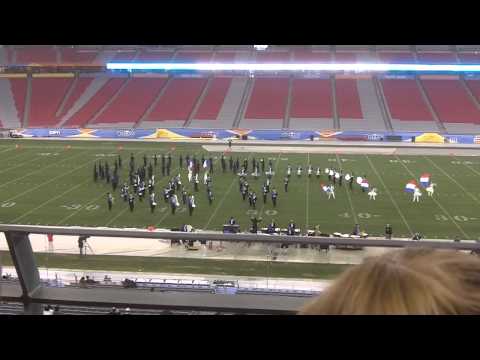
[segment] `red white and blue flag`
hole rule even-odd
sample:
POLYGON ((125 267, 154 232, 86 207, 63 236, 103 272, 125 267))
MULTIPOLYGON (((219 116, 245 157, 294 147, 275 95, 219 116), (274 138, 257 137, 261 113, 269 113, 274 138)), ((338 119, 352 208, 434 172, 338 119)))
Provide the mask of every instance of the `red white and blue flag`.
POLYGON ((420 178, 420 182, 423 187, 428 187, 430 183, 430 174, 426 173, 423 173, 420 178))
POLYGON ((405 192, 414 192, 417 187, 417 184, 415 180, 412 180, 406 184, 405 188, 405 192))
POLYGON ((361 187, 367 189, 369 188, 369 184, 367 180, 368 179, 363 179, 361 183, 361 187))

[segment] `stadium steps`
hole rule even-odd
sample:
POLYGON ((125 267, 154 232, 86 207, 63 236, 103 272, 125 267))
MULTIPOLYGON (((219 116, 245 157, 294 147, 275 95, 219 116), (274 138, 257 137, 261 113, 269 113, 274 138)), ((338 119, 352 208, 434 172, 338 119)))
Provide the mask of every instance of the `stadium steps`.
POLYGON ((23 116, 22 125, 23 128, 27 128, 29 123, 30 112, 30 108, 32 91, 32 75, 28 73, 27 78, 27 86, 25 102, 25 108, 23 116))
POLYGON ((72 82, 71 83, 69 88, 65 94, 64 98, 63 98, 57 111, 55 114, 55 117, 58 118, 63 112, 65 106, 69 98, 77 85, 78 81, 78 74, 76 74, 72 82))
POLYGON ((440 132, 445 133, 447 132, 445 125, 441 122, 439 117, 432 104, 426 92, 422 82, 420 80, 418 76, 416 74, 415 79, 416 83, 420 90, 422 97, 424 100, 432 116, 433 117, 440 132))
POLYGON ((217 128, 230 129, 232 128, 246 88, 248 78, 244 77, 235 77, 231 79, 230 84, 226 92, 222 103, 219 110, 217 118, 213 121, 200 120, 196 119, 191 122, 190 127, 195 128, 217 128))
POLYGON ((10 82, 7 78, 0 78, 0 98, 2 102, 0 109, 0 121, 4 128, 12 129, 21 128, 21 123, 18 114, 10 82))
POLYGON ((120 94, 123 90, 130 82, 132 78, 128 77, 123 83, 104 105, 96 112, 86 124, 86 126, 90 125, 95 123, 96 119, 111 105, 120 94))
POLYGON ((173 78, 172 77, 168 77, 163 86, 155 98, 145 112, 140 118, 137 123, 133 125, 133 128, 142 128, 142 126, 146 120, 150 115, 157 105, 160 99, 166 91, 173 78))
POLYGON ((332 98, 332 102, 333 122, 333 128, 336 129, 340 129, 340 124, 339 119, 337 106, 336 91, 336 79, 334 75, 331 75, 330 78, 331 88, 332 98))
POLYGON ((4 65, 8 64, 7 54, 7 50, 4 45, 0 45, 0 65, 4 65))
POLYGON ((192 122, 199 108, 206 96, 209 90, 213 80, 213 76, 210 76, 207 81, 202 91, 202 92, 196 101, 191 113, 188 118, 185 122, 183 126, 184 127, 189 127, 192 122))
MULTIPOLYGON (((60 121, 57 126, 61 127, 67 124, 73 116, 77 114, 82 108, 88 104, 93 97, 95 97, 98 92, 107 82, 109 80, 108 77, 96 77, 84 91, 81 96, 77 99, 70 109, 67 110, 67 111, 60 121)), ((84 124, 79 124, 82 126, 84 124)))
POLYGON ((382 84, 381 83, 376 76, 372 77, 375 88, 382 113, 383 118, 385 123, 385 126, 388 131, 393 131, 393 128, 391 120, 392 119, 385 97, 383 90, 382 84))
POLYGON ((285 129, 289 129, 290 125, 290 112, 292 100, 292 92, 293 76, 290 76, 289 80, 288 89, 287 101, 286 105, 284 118, 282 128, 285 129))
POLYGON ((379 102, 374 83, 372 79, 359 79, 356 81, 362 112, 364 117, 364 121, 360 121, 356 124, 361 127, 356 130, 386 131, 385 124, 379 102))
POLYGON ((236 114, 235 119, 232 125, 232 129, 238 128, 240 123, 243 118, 247 108, 247 104, 249 103, 252 92, 254 85, 254 79, 249 77, 245 86, 245 88, 236 114))
POLYGON ((459 79, 460 82, 462 86, 470 98, 477 108, 478 109, 480 110, 480 104, 477 98, 473 93, 469 86, 467 84, 465 80, 464 76, 460 76, 459 79))

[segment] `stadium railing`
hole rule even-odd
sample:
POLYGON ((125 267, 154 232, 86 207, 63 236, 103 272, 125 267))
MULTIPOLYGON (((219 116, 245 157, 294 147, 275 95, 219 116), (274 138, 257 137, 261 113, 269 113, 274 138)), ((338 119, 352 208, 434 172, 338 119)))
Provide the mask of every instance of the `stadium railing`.
POLYGON ((304 236, 271 235, 242 233, 238 234, 225 234, 209 232, 196 232, 154 231, 135 229, 124 229, 40 226, 0 224, 0 231, 4 232, 12 259, 18 276, 19 283, 5 283, 0 286, 0 301, 19 301, 24 304, 25 314, 42 314, 42 304, 53 304, 79 306, 107 307, 193 311, 205 311, 253 314, 295 314, 305 301, 306 297, 281 295, 263 292, 257 295, 250 295, 240 292, 233 294, 216 294, 200 292, 190 293, 167 293, 135 291, 111 288, 82 289, 69 287, 59 288, 46 287, 41 281, 29 237, 29 233, 86 236, 146 238, 181 240, 237 242, 302 245, 302 244, 348 246, 399 248, 408 247, 430 247, 442 249, 467 250, 478 252, 480 248, 479 242, 420 241, 406 240, 362 239, 304 236))

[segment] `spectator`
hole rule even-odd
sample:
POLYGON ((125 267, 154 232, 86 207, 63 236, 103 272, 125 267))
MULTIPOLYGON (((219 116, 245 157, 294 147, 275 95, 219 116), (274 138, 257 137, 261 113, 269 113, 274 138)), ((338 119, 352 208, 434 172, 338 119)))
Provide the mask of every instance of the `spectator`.
POLYGON ((407 248, 390 252, 378 257, 372 257, 365 259, 363 263, 346 271, 330 286, 324 291, 320 297, 313 300, 300 310, 299 314, 344 315, 438 315, 442 314, 453 315, 480 314, 480 259, 462 252, 415 248, 407 248))

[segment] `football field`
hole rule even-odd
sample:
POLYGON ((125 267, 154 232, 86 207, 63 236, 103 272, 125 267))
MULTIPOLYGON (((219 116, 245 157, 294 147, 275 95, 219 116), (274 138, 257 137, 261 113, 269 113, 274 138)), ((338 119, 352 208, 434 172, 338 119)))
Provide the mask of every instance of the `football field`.
POLYGON ((264 226, 273 218, 279 226, 285 227, 291 218, 303 232, 319 224, 321 232, 351 232, 356 222, 370 235, 383 235, 385 224, 391 223, 395 236, 409 237, 418 231, 428 238, 459 238, 474 240, 480 238, 480 158, 476 156, 404 156, 392 155, 291 153, 273 150, 270 154, 226 152, 227 172, 222 174, 220 163, 221 152, 209 152, 200 144, 134 142, 86 141, 4 140, 0 144, 0 223, 144 228, 150 226, 167 229, 189 223, 196 229, 220 230, 229 217, 233 215, 244 231, 250 226, 250 215, 262 216, 264 226), (99 179, 96 184, 93 179, 93 166, 96 161, 108 161, 112 169, 114 161, 120 153, 123 161, 120 184, 128 180, 128 165, 131 152, 135 155, 137 166, 142 163, 144 154, 153 162, 152 156, 170 153, 172 157, 172 170, 169 178, 161 176, 160 161, 154 170, 156 181, 155 191, 158 205, 154 213, 149 212, 148 194, 143 202, 136 200, 134 212, 130 212, 128 204, 120 198, 120 185, 114 196, 113 210, 108 211, 106 193, 112 190, 112 186, 99 179), (203 168, 200 177, 199 193, 195 193, 197 206, 192 217, 183 204, 173 216, 168 204, 163 201, 162 191, 169 179, 180 172, 188 190, 193 192, 193 186, 187 183, 187 171, 185 159, 186 155, 214 159, 213 189, 214 201, 209 205, 203 180, 203 168), (258 199, 256 209, 249 208, 248 200, 243 201, 239 191, 238 177, 228 170, 228 156, 249 159, 249 173, 251 173, 251 159, 264 157, 267 169, 269 158, 273 163, 273 185, 279 192, 277 207, 273 207, 270 196, 264 205, 262 197, 263 176, 256 180, 248 176, 249 187, 257 192, 258 199), (370 186, 379 190, 375 202, 355 184, 351 191, 345 182, 335 188, 336 199, 328 200, 319 183, 329 183, 323 171, 328 166, 367 177, 370 186), (419 203, 412 203, 412 194, 404 192, 405 185, 414 178, 418 183, 422 173, 430 173, 432 182, 437 184, 434 196, 428 197, 425 189, 419 203), (293 170, 287 194, 284 191, 283 180, 289 163, 293 170), (305 174, 308 164, 313 165, 314 173, 310 178, 305 174), (299 164, 303 169, 302 177, 297 177, 295 171, 299 164), (317 179, 314 172, 317 166, 322 169, 321 178, 317 179), (179 155, 184 156, 183 169, 179 168, 179 155))

